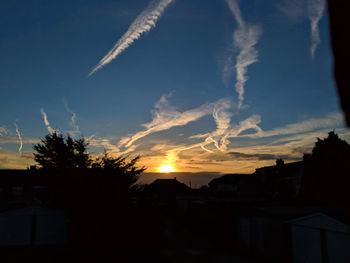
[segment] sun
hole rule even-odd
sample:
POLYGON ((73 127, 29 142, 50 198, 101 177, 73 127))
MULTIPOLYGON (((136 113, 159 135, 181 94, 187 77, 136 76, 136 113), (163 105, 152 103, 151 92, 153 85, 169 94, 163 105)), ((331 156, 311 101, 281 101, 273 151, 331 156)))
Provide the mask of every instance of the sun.
POLYGON ((162 165, 162 166, 158 168, 159 172, 164 173, 175 172, 175 171, 172 166, 168 164, 166 164, 162 165))

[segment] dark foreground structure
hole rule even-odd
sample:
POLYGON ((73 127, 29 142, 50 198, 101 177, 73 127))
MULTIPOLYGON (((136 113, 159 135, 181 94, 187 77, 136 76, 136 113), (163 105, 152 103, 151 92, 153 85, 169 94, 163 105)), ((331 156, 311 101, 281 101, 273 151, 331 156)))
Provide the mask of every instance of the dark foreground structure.
POLYGON ((210 182, 208 188, 192 189, 175 179, 158 179, 151 184, 124 192, 121 188, 117 192, 113 177, 96 175, 92 169, 58 171, 24 170, 0 170, 0 242, 1 262, 18 262, 22 261, 51 262, 103 261, 136 262, 142 261, 161 262, 325 262, 333 263, 350 262, 350 235, 348 207, 345 203, 338 203, 336 198, 330 203, 320 202, 300 197, 304 176, 309 160, 286 164, 279 161, 273 166, 258 168, 252 175, 236 174, 226 175, 210 182))

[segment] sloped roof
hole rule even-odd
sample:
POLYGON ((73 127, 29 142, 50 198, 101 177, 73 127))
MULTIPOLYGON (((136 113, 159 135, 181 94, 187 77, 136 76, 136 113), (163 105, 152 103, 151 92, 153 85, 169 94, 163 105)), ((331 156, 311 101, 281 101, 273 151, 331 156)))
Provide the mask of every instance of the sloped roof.
POLYGON ((190 190, 190 188, 184 184, 176 180, 176 178, 172 179, 157 179, 151 183, 148 187, 148 190, 155 192, 182 192, 190 190))
POLYGON ((248 177, 252 175, 248 174, 226 174, 221 177, 217 178, 216 178, 209 182, 209 186, 212 186, 216 184, 235 184, 242 180, 242 179, 246 179, 248 177))
POLYGON ((318 228, 328 230, 350 234, 350 226, 347 225, 340 221, 326 215, 322 213, 315 213, 310 215, 289 220, 285 223, 290 223, 294 225, 314 228, 318 228))
POLYGON ((284 164, 280 166, 277 165, 269 166, 258 168, 256 170, 253 174, 258 175, 264 174, 265 175, 274 175, 281 174, 286 177, 291 176, 296 174, 296 172, 304 167, 304 161, 300 161, 296 162, 293 162, 284 164))
POLYGON ((260 215, 263 215, 272 218, 285 221, 287 222, 300 219, 306 218, 311 215, 322 214, 340 222, 344 219, 343 217, 346 213, 347 209, 343 207, 327 206, 315 206, 285 205, 275 205, 271 206, 266 206, 256 207, 256 209, 260 215))

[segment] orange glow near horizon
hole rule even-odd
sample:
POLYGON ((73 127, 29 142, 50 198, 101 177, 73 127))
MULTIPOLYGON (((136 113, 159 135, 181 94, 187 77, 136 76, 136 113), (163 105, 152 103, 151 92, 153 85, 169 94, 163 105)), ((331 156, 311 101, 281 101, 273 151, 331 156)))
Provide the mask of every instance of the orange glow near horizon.
POLYGON ((175 172, 174 167, 173 169, 172 165, 168 164, 163 164, 162 166, 158 168, 159 172, 164 173, 166 173, 175 172))

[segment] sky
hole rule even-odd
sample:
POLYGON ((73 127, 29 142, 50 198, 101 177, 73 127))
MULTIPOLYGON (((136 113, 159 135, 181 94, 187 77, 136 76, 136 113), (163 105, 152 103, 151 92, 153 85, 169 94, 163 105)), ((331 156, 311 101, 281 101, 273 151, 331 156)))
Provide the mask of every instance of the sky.
POLYGON ((317 138, 324 138, 330 130, 335 130, 341 138, 350 141, 350 132, 345 127, 332 76, 332 60, 325 0, 153 0, 59 0, 3 0, 0 5, 0 169, 25 168, 33 164, 32 146, 47 134, 56 131, 76 138, 85 137, 89 144, 89 152, 94 156, 106 151, 113 155, 126 154, 130 156, 141 155, 140 165, 144 165, 150 173, 169 170, 196 173, 252 173, 256 168, 274 164, 277 157, 289 162, 301 160, 304 153, 310 152, 317 138))

